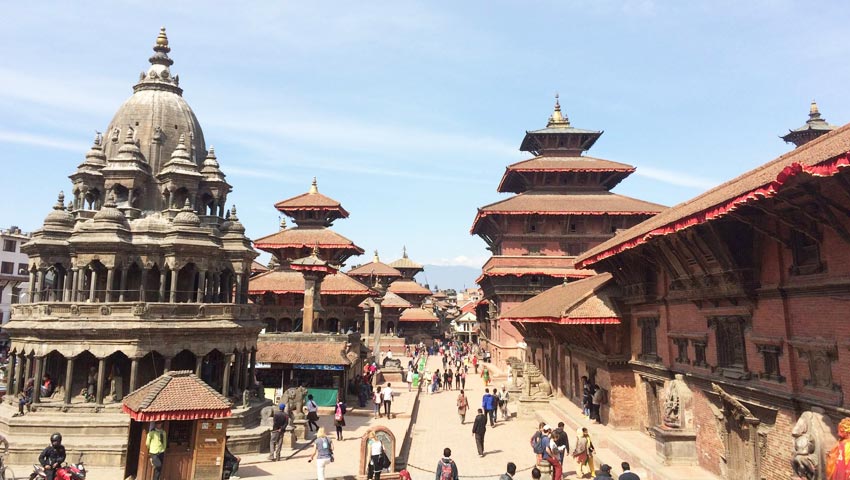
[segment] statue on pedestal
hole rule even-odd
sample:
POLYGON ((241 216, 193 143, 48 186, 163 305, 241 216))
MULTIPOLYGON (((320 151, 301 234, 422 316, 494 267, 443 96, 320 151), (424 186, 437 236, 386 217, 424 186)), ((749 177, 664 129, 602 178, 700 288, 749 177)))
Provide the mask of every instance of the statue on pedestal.
POLYGON ((794 474, 800 479, 811 480, 827 480, 825 467, 826 453, 836 444, 836 440, 832 433, 833 429, 829 417, 825 416, 822 409, 814 407, 809 411, 803 412, 791 432, 793 439, 793 455, 791 463, 794 474))
POLYGON ((681 428, 680 397, 676 383, 672 382, 669 388, 664 404, 664 413, 663 424, 668 427, 673 428, 681 428))

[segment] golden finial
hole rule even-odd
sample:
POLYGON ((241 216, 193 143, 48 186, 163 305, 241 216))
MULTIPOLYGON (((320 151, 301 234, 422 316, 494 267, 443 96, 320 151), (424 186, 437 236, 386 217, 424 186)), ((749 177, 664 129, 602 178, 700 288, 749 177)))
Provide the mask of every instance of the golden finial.
POLYGON ((319 253, 319 249, 318 242, 316 242, 313 247, 311 255, 317 258, 319 253))
POLYGON ((166 29, 165 27, 161 27, 160 31, 156 39, 156 45, 159 46, 164 47, 168 47, 168 40, 166 34, 166 29))
POLYGON ((374 256, 373 261, 376 263, 380 261, 379 256, 377 248, 374 252, 374 256))
POLYGON ((819 114, 819 109, 817 104, 815 100, 813 99, 810 105, 810 115, 815 115, 819 114))
POLYGON ((547 126, 550 126, 554 124, 565 125, 569 126, 569 120, 563 115, 561 111, 561 107, 559 101, 559 95, 557 92, 555 95, 555 102, 553 114, 550 116, 549 121, 547 126))
POLYGON ((313 194, 318 193, 317 181, 317 177, 313 177, 312 183, 310 188, 309 193, 313 194))
POLYGON ((281 217, 280 222, 280 229, 281 231, 286 229, 287 226, 285 217, 281 217))

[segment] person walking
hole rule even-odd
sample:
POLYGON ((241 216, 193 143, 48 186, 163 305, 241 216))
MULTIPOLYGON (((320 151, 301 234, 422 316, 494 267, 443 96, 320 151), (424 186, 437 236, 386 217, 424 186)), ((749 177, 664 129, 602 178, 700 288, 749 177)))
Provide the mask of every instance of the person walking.
POLYGON ((490 393, 489 389, 485 389, 485 393, 482 398, 482 407, 484 411, 489 419, 491 428, 495 426, 496 418, 496 405, 495 397, 490 393))
POLYGON ((314 400, 313 394, 308 394, 308 400, 306 405, 308 413, 307 412, 308 427, 312 432, 314 429, 318 432, 319 427, 317 423, 318 419, 318 406, 314 400))
POLYGON ((593 480, 613 480, 611 472, 611 465, 604 464, 600 467, 599 471, 593 480))
POLYGON ((506 473, 501 475, 498 480, 513 480, 516 472, 516 465, 512 462, 508 462, 507 465, 506 469, 506 473))
POLYGON ((374 418, 379 418, 382 416, 380 410, 382 402, 381 386, 377 386, 375 391, 373 394, 374 414, 374 418))
POLYGON ((408 386, 408 392, 410 392, 414 379, 414 373, 413 368, 409 368, 407 371, 406 376, 406 382, 408 386))
POLYGON ((347 409, 345 404, 342 400, 338 394, 335 410, 334 419, 338 442, 343 440, 342 433, 342 429, 345 425, 345 416, 347 409))
POLYGON ((462 373, 461 372, 460 383, 461 389, 465 389, 465 385, 468 367, 464 367, 462 373))
POLYGON ((602 423, 600 414, 601 406, 604 396, 604 392, 598 384, 593 385, 591 400, 591 414, 590 419, 594 421, 595 423, 600 424, 602 423))
POLYGON ((483 409, 478 409, 478 413, 473 423, 472 433, 475 439, 477 449, 480 457, 484 457, 484 437, 486 432, 487 418, 484 413, 483 409))
POLYGON ((559 453, 556 445, 552 439, 552 428, 548 425, 544 425, 543 434, 541 439, 543 452, 541 458, 552 466, 552 480, 560 480, 562 477, 562 466, 559 460, 559 453))
POLYGON ((314 449, 308 461, 308 463, 316 459, 317 477, 318 480, 325 480, 325 469, 326 465, 334 460, 333 455, 333 445, 331 440, 327 436, 324 427, 319 427, 317 430, 316 436, 314 444, 314 449))
POLYGON ((458 414, 461 420, 462 426, 465 422, 465 416, 467 412, 469 405, 467 397, 465 395, 463 390, 461 390, 457 399, 457 408, 458 414))
POLYGON ((270 434, 270 452, 268 460, 273 461, 278 461, 280 458, 280 454, 282 447, 284 433, 289 421, 289 416, 286 412, 286 404, 280 403, 278 412, 274 412, 272 428, 270 434))
POLYGON ((443 453, 443 457, 437 464, 435 480, 458 480, 458 469, 456 464, 451 458, 451 448, 444 448, 443 453))
POLYGON ((503 384, 499 393, 499 407, 501 411, 503 420, 507 421, 509 417, 508 403, 510 398, 510 395, 507 389, 505 384, 503 384))
POLYGON ((473 366, 474 372, 476 375, 478 372, 478 359, 476 355, 473 355, 472 358, 471 362, 473 366))
POLYGON ((576 444, 571 456, 575 458, 579 468, 578 474, 583 476, 585 466, 588 467, 590 475, 594 475, 595 472, 593 460, 593 455, 595 450, 588 432, 587 428, 579 428, 576 433, 577 437, 576 444))
POLYGON ((460 389, 464 388, 461 384, 461 363, 462 362, 458 361, 456 366, 455 373, 455 382, 454 382, 457 389, 460 389))
POLYGON ((627 462, 621 462, 621 468, 624 472, 618 476, 618 480, 640 480, 638 475, 630 471, 630 464, 627 462))
POLYGON ((569 451, 569 443, 568 436, 564 428, 565 425, 564 422, 559 422, 557 428, 553 432, 553 439, 558 448, 559 454, 559 459, 562 465, 563 465, 566 450, 569 451))
POLYGON ((370 430, 368 433, 367 447, 370 454, 370 458, 368 468, 368 480, 379 480, 383 469, 381 458, 384 451, 383 444, 376 436, 375 431, 370 430))
MULTIPOLYGON (((150 462, 154 470, 152 480, 159 480, 164 462, 164 454, 167 447, 167 433, 163 429, 163 421, 155 421, 154 429, 149 432, 146 437, 146 446, 148 450, 150 462)), ((61 435, 60 442, 61 444, 61 435)))
POLYGON ((382 391, 382 395, 384 408, 384 412, 389 420, 391 417, 391 407, 393 399, 393 391, 389 382, 386 387, 382 391))
POLYGON ((485 386, 489 386, 490 380, 490 374, 489 369, 485 366, 484 365, 481 376, 484 382, 485 386))

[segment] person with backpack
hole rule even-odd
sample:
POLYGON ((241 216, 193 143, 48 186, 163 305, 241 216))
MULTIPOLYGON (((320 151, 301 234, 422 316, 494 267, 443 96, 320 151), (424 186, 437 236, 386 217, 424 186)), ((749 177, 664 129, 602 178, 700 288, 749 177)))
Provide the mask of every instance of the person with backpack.
POLYGON ((383 444, 377 437, 374 430, 370 430, 368 434, 367 446, 369 450, 370 457, 367 472, 369 480, 379 480, 383 469, 382 460, 382 455, 384 452, 383 444))
POLYGON ((461 420, 462 426, 465 422, 465 416, 469 406, 468 400, 465 395, 463 390, 461 390, 457 399, 457 408, 458 414, 461 420))
POLYGON ((540 422, 538 428, 532 436, 530 440, 530 444, 532 449, 536 456, 536 463, 540 463, 542 459, 543 449, 542 439, 543 435, 543 431, 545 426, 545 422, 540 422))
POLYGON ((314 457, 316 459, 317 475, 317 480, 325 480, 325 468, 327 464, 334 461, 333 452, 333 445, 331 440, 327 436, 324 427, 319 427, 316 434, 313 452, 308 460, 308 463, 313 461, 314 457))
POLYGON ((542 459, 547 462, 552 466, 552 476, 553 480, 557 480, 562 478, 562 465, 559 459, 559 453, 557 447, 552 438, 552 428, 548 425, 544 425, 543 432, 543 436, 541 437, 542 459))
POLYGON ((336 428, 337 438, 338 441, 342 441, 342 427, 345 426, 345 420, 344 416, 347 409, 345 404, 342 400, 338 394, 337 402, 335 409, 334 419, 334 423, 336 428))
POLYGON ((484 457, 484 436, 486 432, 487 419, 482 409, 478 409, 478 414, 475 419, 473 424, 472 433, 475 439, 479 457, 484 457))
POLYGON ((451 448, 444 448, 443 453, 443 457, 437 464, 435 480, 458 480, 458 469, 454 461, 450 458, 451 454, 451 448))
POLYGON ((489 389, 485 389, 485 393, 482 398, 482 407, 484 411, 489 419, 491 428, 495 426, 496 416, 496 400, 494 396, 490 393, 489 389))

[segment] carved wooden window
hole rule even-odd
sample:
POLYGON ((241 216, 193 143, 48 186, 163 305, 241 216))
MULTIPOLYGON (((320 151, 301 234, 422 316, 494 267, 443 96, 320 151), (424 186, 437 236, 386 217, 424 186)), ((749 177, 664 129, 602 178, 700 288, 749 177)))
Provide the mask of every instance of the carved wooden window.
POLYGON ((832 366, 837 357, 837 351, 834 346, 828 347, 825 346, 802 350, 799 353, 800 357, 808 362, 809 372, 809 378, 804 380, 804 385, 815 388, 836 390, 841 387, 833 383, 832 366))
POLYGON ((705 354, 707 342, 703 340, 694 340, 693 343, 695 356, 693 364, 694 366, 703 367, 708 367, 705 354))
POLYGON ((797 275, 805 275, 823 272, 823 264, 820 257, 819 244, 817 241, 809 236, 798 231, 791 231, 791 238, 793 262, 791 273, 797 275))
POLYGON ((688 351, 688 340, 684 338, 674 338, 673 341, 677 348, 676 363, 686 364, 690 363, 688 351))
POLYGON ((717 350, 717 366, 723 370, 722 373, 726 376, 734 376, 726 374, 736 372, 741 373, 746 372, 746 354, 744 330, 745 326, 745 318, 740 316, 721 316, 709 318, 709 327, 713 327, 715 331, 717 350))
POLYGON ((780 373, 780 367, 779 358, 782 352, 782 348, 781 345, 757 345, 758 352, 762 355, 764 364, 764 371, 759 374, 759 378, 779 382, 783 382, 784 378, 780 373))
POLYGON ((657 354, 657 327, 660 320, 656 317, 652 318, 642 318, 637 321, 641 329, 641 353, 638 357, 642 360, 653 361, 659 361, 660 359, 657 354))

